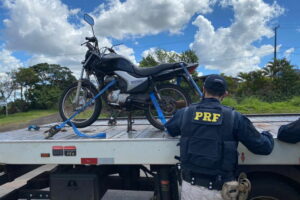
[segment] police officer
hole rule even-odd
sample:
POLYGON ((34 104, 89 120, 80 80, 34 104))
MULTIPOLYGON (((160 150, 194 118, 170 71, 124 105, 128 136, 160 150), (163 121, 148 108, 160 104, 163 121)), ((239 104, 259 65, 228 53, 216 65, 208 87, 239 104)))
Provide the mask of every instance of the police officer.
POLYGON ((295 143, 300 142, 300 117, 299 119, 295 121, 288 124, 284 125, 281 126, 278 131, 278 137, 277 135, 278 140, 280 140, 289 143, 295 143))
POLYGON ((238 156, 237 147, 239 141, 245 145, 252 153, 263 155, 267 155, 271 153, 274 143, 272 135, 268 132, 259 133, 255 128, 248 118, 228 107, 219 104, 227 94, 227 84, 224 78, 218 75, 210 75, 205 80, 203 89, 204 97, 200 103, 190 105, 189 107, 178 110, 172 118, 165 125, 170 135, 175 136, 181 135, 180 142, 180 156, 183 182, 182 183, 181 200, 217 200, 222 199, 220 191, 224 183, 235 179, 235 173, 238 161, 238 156))

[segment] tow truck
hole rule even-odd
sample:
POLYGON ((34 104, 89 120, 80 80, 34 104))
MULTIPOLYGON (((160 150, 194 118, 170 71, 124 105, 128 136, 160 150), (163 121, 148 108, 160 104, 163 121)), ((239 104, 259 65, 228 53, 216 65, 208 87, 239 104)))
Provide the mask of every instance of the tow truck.
MULTIPOLYGON (((116 126, 109 126, 106 120, 99 120, 89 127, 80 130, 88 134, 99 132, 106 132, 106 139, 90 139, 78 137, 73 133, 71 128, 67 127, 50 139, 44 139, 43 132, 54 124, 44 125, 37 131, 22 129, 0 133, 0 200, 28 199, 77 200, 97 200, 102 198, 108 190, 153 191, 153 199, 160 200, 178 200, 180 196, 180 184, 181 178, 178 169, 180 167, 178 159, 179 153, 178 138, 173 138, 151 126, 145 119, 135 118, 133 126, 134 131, 127 132, 127 121, 123 119, 118 120, 116 126)), ((300 114, 270 114, 266 115, 247 115, 259 131, 267 130, 271 132, 275 140, 274 152, 267 156, 255 155, 248 151, 243 145, 239 143, 239 164, 238 171, 246 173, 252 184, 252 188, 249 199, 254 200, 262 199, 293 200, 300 200, 300 144, 289 144, 276 140, 278 128, 282 125, 294 121, 299 118, 300 114)))

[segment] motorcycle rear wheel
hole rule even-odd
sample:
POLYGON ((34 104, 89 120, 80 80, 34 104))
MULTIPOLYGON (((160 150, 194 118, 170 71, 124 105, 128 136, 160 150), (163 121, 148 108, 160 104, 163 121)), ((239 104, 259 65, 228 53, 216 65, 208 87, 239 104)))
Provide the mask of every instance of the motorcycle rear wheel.
MULTIPOLYGON (((172 117, 173 114, 175 114, 176 110, 183 108, 190 105, 191 103, 191 97, 180 87, 176 85, 172 84, 162 84, 157 87, 158 92, 161 97, 161 101, 158 102, 163 113, 166 118, 172 117)), ((153 105, 151 103, 148 108, 145 112, 146 117, 150 123, 152 125, 158 129, 163 130, 164 130, 164 126, 160 120, 157 115, 157 113, 153 105)))
MULTIPOLYGON (((87 82, 82 82, 82 84, 79 95, 79 101, 77 107, 75 104, 75 99, 77 88, 78 83, 76 82, 72 84, 63 92, 59 104, 59 112, 62 119, 64 121, 71 117, 74 113, 80 109, 91 99, 95 96, 96 96, 98 92, 97 90, 91 83, 87 82)), ((100 114, 102 106, 101 98, 99 96, 94 102, 83 111, 80 113, 74 118, 71 121, 76 127, 81 128, 86 127, 90 125, 97 120, 97 119, 100 114)))

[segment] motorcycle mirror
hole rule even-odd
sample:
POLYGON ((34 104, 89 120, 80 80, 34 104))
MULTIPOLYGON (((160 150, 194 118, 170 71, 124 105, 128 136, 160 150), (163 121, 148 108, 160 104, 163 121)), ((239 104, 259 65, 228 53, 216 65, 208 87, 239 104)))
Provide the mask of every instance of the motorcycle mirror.
POLYGON ((84 15, 84 19, 89 25, 94 26, 94 21, 93 17, 89 16, 91 15, 85 14, 84 15))

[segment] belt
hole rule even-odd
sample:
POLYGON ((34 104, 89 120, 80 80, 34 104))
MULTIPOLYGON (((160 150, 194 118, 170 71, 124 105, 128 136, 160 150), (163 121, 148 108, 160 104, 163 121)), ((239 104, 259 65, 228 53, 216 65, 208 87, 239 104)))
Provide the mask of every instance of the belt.
POLYGON ((213 176, 201 174, 189 172, 182 171, 182 177, 184 181, 188 182, 192 185, 196 185, 204 187, 210 190, 218 190, 218 191, 222 190, 222 188, 224 181, 223 182, 221 176, 213 176))

